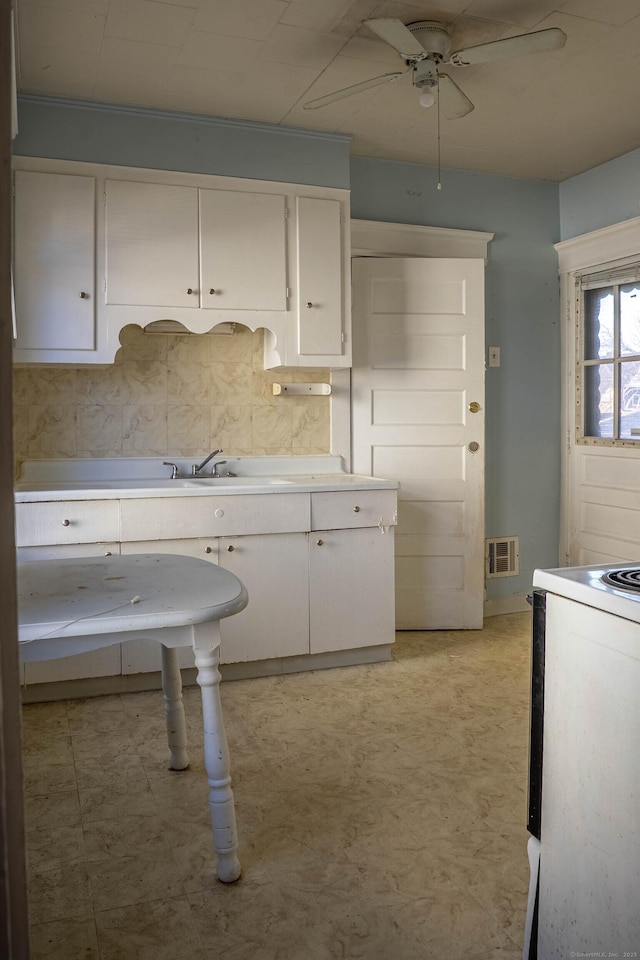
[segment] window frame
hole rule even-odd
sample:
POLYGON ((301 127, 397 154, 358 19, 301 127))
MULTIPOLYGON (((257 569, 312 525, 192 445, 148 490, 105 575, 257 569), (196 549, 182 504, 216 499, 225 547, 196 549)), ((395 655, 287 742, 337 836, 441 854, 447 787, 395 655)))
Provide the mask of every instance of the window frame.
POLYGON ((640 437, 621 438, 614 435, 620 431, 620 369, 623 362, 640 362, 640 354, 622 355, 620 351, 620 287, 626 284, 640 281, 640 259, 622 264, 611 264, 589 272, 575 274, 575 314, 576 320, 575 343, 576 347, 575 364, 575 394, 574 398, 575 420, 575 440, 576 444, 605 447, 639 447, 640 437), (597 358, 585 359, 586 291, 603 288, 614 287, 614 350, 611 358, 597 358), (586 399, 586 383, 585 368, 604 364, 613 366, 613 393, 614 437, 596 437, 585 433, 586 399))

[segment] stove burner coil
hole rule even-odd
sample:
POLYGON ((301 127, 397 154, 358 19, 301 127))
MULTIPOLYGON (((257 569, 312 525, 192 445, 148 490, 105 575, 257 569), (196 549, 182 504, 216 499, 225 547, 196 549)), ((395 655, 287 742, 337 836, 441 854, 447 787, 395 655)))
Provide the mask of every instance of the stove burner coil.
POLYGON ((601 582, 616 589, 629 591, 640 592, 640 568, 629 568, 606 572, 601 578, 601 582))

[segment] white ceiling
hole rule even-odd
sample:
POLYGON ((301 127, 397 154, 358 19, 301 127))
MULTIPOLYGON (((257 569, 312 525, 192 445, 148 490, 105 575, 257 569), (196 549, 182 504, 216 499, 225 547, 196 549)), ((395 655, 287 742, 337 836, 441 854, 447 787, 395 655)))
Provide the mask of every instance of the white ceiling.
POLYGON ((434 165, 437 161, 437 111, 420 107, 408 76, 312 112, 302 109, 307 100, 402 67, 400 57, 361 24, 369 17, 397 17, 406 23, 429 18, 451 26, 454 49, 555 25, 569 37, 563 50, 483 65, 446 68, 475 105, 475 111, 460 120, 441 120, 442 166, 529 178, 561 181, 640 146, 640 126, 637 117, 640 82, 640 0, 413 0, 56 0, 18 0, 18 85, 20 91, 273 123, 353 135, 352 154, 434 165))

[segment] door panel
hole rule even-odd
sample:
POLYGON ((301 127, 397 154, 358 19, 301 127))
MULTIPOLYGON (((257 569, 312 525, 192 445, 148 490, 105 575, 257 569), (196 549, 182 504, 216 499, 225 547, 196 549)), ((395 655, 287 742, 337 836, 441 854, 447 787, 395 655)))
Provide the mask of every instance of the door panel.
POLYGON ((28 171, 15 171, 15 237, 14 242, 17 337, 16 348, 22 349, 94 351, 96 338, 95 327, 94 253, 95 241, 95 180, 91 177, 52 174, 28 171))
POLYGON ((120 181, 106 181, 106 264, 108 304, 197 308, 199 304, 198 223, 198 196, 196 188, 161 184, 120 181))
POLYGON ((396 624, 398 629, 474 628, 482 626, 484 574, 484 264, 483 260, 427 260, 416 258, 362 258, 353 262, 354 308, 354 365, 352 375, 353 471, 400 480, 396 538, 396 624), (470 403, 480 404, 476 413, 471 412, 470 403))
POLYGON ((201 236, 202 306, 209 308, 236 310, 265 310, 282 311, 286 309, 286 284, 285 196, 204 189, 199 191, 201 236))

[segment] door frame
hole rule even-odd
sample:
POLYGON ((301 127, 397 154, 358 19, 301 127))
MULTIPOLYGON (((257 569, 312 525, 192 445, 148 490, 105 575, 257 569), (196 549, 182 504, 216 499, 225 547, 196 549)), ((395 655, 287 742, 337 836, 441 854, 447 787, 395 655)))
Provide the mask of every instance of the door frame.
MULTIPOLYGON (((576 276, 583 271, 590 272, 631 261, 636 262, 640 256, 640 217, 635 217, 560 242, 554 245, 558 255, 560 282, 562 381, 562 426, 561 491, 559 565, 564 566, 579 563, 576 556, 582 544, 583 526, 579 520, 581 469, 583 458, 590 454, 638 459, 640 447, 596 447, 576 443, 576 386, 575 381, 577 328, 580 320, 576 296, 576 276)), ((640 480, 632 491, 626 491, 636 497, 640 491, 640 480)))
MULTIPOLYGON (((350 223, 351 233, 351 257, 399 257, 484 259, 485 266, 488 258, 488 245, 494 237, 494 233, 408 224, 352 219, 350 223)), ((331 452, 343 457, 347 471, 351 469, 351 369, 331 370, 332 397, 331 406, 331 452)))

